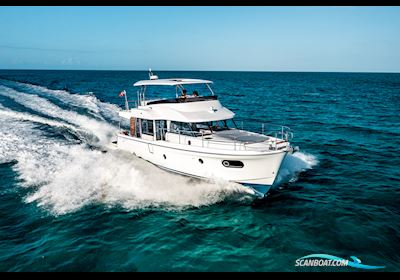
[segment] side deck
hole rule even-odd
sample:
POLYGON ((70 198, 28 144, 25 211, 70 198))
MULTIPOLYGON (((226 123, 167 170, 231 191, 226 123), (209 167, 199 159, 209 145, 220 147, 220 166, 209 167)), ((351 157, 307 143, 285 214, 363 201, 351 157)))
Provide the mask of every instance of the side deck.
POLYGON ((237 129, 232 129, 224 131, 211 133, 192 135, 187 135, 183 133, 179 133, 165 132, 165 141, 182 145, 202 147, 204 148, 228 150, 233 151, 255 151, 264 152, 281 150, 289 147, 289 141, 277 137, 269 136, 237 129))

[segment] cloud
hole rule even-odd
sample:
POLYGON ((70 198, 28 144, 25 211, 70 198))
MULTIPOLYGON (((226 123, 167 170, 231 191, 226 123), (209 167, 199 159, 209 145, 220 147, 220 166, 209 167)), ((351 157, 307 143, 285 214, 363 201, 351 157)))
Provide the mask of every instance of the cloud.
POLYGON ((87 50, 69 49, 48 48, 32 47, 24 47, 8 45, 0 45, 0 48, 19 50, 26 50, 43 51, 47 51, 66 52, 72 52, 87 53, 91 53, 92 51, 87 50))
POLYGON ((82 62, 78 59, 74 59, 76 58, 69 57, 69 58, 62 59, 61 62, 62 65, 80 65, 81 63, 82 62))

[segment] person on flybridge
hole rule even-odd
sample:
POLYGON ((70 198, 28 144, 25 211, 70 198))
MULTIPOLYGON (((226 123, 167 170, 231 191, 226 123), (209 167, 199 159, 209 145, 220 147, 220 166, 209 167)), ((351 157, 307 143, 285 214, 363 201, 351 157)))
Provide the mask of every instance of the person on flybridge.
POLYGON ((188 90, 184 89, 183 88, 181 96, 179 96, 179 98, 184 99, 185 99, 189 96, 187 96, 187 91, 188 90))
POLYGON ((195 91, 197 90, 193 91, 192 95, 187 95, 187 91, 188 90, 184 89, 183 88, 181 96, 179 96, 179 98, 184 99, 189 98, 187 97, 191 98, 198 97, 199 95, 197 91, 195 91))

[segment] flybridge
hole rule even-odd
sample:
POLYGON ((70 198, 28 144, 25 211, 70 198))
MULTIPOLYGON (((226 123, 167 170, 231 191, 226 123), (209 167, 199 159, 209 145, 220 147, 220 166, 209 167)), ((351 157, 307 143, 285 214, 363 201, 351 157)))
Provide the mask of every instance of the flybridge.
POLYGON ((161 119, 174 121, 189 122, 213 121, 225 119, 230 119, 234 117, 234 113, 221 105, 209 84, 214 83, 208 80, 187 78, 176 78, 160 79, 149 70, 149 80, 144 80, 134 83, 134 86, 139 87, 137 94, 137 100, 135 101, 135 107, 131 109, 127 106, 126 112, 120 112, 120 116, 128 119, 132 117, 139 118, 145 118, 151 120, 161 119), (149 86, 172 86, 175 90, 175 97, 150 99, 146 99, 145 96, 149 90, 149 86), (204 93, 199 87, 189 93, 185 88, 186 85, 195 85, 199 84, 206 85, 204 93), (207 95, 207 92, 212 93, 207 95))
POLYGON ((156 101, 158 104, 165 103, 182 103, 196 101, 205 101, 207 96, 199 96, 199 93, 194 90, 192 95, 187 94, 184 85, 196 85, 201 84, 205 85, 208 89, 212 96, 215 96, 210 84, 214 83, 209 80, 198 79, 184 78, 179 78, 159 79, 157 75, 154 75, 149 68, 149 80, 144 80, 138 81, 132 85, 140 88, 137 93, 136 107, 141 106, 148 105, 151 101, 154 105, 156 101), (146 101, 145 98, 146 90, 148 86, 175 86, 175 99, 162 99, 150 100, 146 101))

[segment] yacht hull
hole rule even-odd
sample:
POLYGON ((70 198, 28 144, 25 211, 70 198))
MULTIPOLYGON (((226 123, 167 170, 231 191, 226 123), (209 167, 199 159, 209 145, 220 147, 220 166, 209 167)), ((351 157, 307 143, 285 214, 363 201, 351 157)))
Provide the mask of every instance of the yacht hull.
POLYGON ((274 182, 282 162, 287 153, 286 149, 276 151, 262 152, 228 151, 223 151, 185 145, 175 145, 165 141, 149 141, 119 134, 117 144, 118 149, 124 150, 132 153, 164 169, 185 175, 203 179, 221 179, 242 184, 250 187, 258 192, 263 194, 267 193, 274 182), (226 160, 230 162, 241 162, 243 167, 224 166, 222 162, 226 160))

